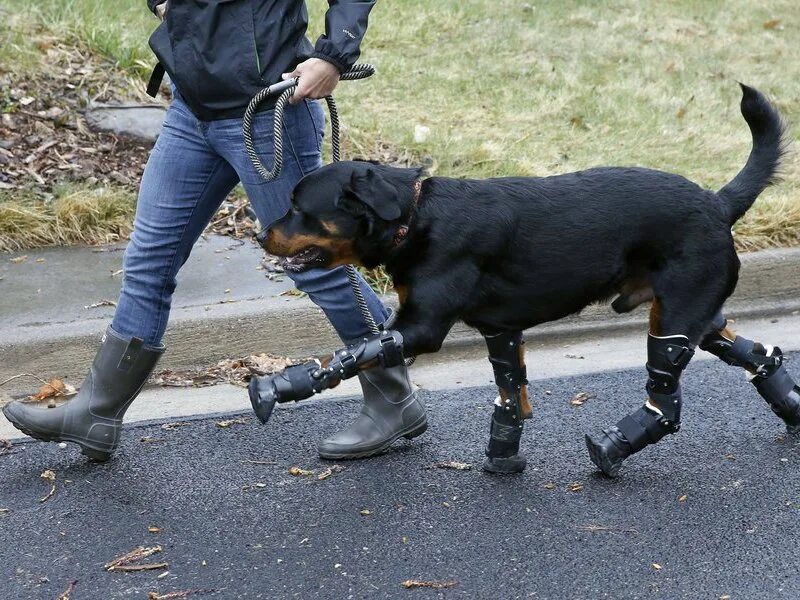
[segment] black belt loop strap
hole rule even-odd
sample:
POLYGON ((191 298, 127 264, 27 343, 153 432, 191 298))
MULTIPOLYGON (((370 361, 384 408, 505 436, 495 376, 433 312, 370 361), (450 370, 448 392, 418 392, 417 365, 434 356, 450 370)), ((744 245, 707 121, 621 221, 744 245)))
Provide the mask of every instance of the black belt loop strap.
POLYGON ((152 72, 146 88, 146 92, 150 97, 156 98, 158 94, 165 72, 165 69, 161 63, 157 63, 152 72))

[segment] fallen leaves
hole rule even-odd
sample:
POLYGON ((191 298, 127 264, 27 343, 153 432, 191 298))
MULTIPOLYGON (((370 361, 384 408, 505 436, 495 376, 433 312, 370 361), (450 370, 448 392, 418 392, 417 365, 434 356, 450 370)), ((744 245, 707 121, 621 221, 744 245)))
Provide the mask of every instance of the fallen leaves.
POLYGON ((584 485, 582 483, 578 482, 571 482, 567 487, 568 490, 572 492, 579 492, 583 490, 584 489, 584 485))
POLYGON ((50 499, 55 493, 56 489, 56 475, 54 471, 50 470, 46 470, 41 473, 40 477, 45 480, 51 482, 51 488, 49 492, 43 497, 39 499, 39 503, 43 503, 50 499))
POLYGON ((171 370, 164 370, 154 375, 151 379, 151 383, 167 387, 204 387, 224 383, 245 387, 253 376, 262 376, 280 371, 294 363, 290 359, 269 354, 259 354, 237 359, 228 359, 220 361, 215 365, 196 369, 175 371, 171 370))
POLYGON ((68 587, 62 594, 58 596, 57 600, 70 600, 70 594, 74 591, 78 582, 79 581, 75 580, 70 583, 68 587))
POLYGON ((162 546, 145 547, 141 545, 129 552, 110 561, 104 565, 104 569, 109 572, 116 571, 132 572, 138 571, 164 569, 168 568, 168 563, 164 562, 160 563, 145 563, 133 564, 155 554, 162 552, 162 546))
POLYGON ((36 394, 29 396, 29 400, 34 401, 42 401, 48 399, 53 399, 69 397, 77 393, 74 387, 68 385, 62 380, 54 378, 41 386, 36 394))
POLYGON ((301 468, 297 466, 293 466, 288 469, 288 473, 293 476, 297 477, 304 476, 310 476, 314 475, 314 470, 306 470, 301 468))
POLYGON ((661 565, 657 563, 652 563, 652 566, 654 569, 659 571, 663 569, 662 565, 661 565))
POLYGON ((678 502, 684 503, 688 499, 688 495, 687 494, 683 494, 678 498, 678 502))
POLYGON ((586 403, 589 399, 596 397, 586 392, 579 392, 573 396, 573 397, 570 401, 570 405, 575 406, 581 406, 586 403))
POLYGON ((334 465, 327 468, 320 473, 316 478, 321 481, 326 479, 330 477, 334 474, 344 471, 344 467, 338 465, 334 465))
POLYGON ((156 592, 149 592, 147 596, 148 600, 178 600, 190 597, 191 595, 202 594, 211 594, 217 591, 213 589, 196 589, 192 590, 188 590, 171 592, 164 594, 160 594, 156 592))
POLYGON ((9 262, 16 264, 20 264, 26 261, 27 261, 28 257, 27 255, 23 255, 13 258, 9 259, 9 262))
POLYGON ((165 423, 161 425, 161 429, 167 431, 172 431, 178 428, 188 426, 192 423, 184 421, 178 421, 176 422, 165 423))
POLYGON ((161 528, 156 526, 149 526, 148 528, 148 532, 151 533, 157 533, 161 532, 161 528))
POLYGON ((373 514, 371 510, 364 508, 359 511, 359 514, 363 516, 370 516, 373 514))
POLYGON ((454 587, 458 585, 458 581, 426 581, 409 579, 402 582, 402 586, 407 589, 421 588, 442 589, 454 587))
POLYGON ((432 469, 446 469, 463 471, 472 469, 472 464, 454 461, 449 461, 445 462, 438 462, 433 464, 425 468, 432 469))
POLYGON ((112 300, 103 299, 99 301, 83 307, 86 309, 93 309, 103 307, 116 307, 117 303, 112 300))
POLYGON ((216 426, 220 428, 229 428, 235 425, 242 424, 246 424, 250 422, 250 419, 246 417, 241 417, 237 418, 231 419, 216 422, 216 426))

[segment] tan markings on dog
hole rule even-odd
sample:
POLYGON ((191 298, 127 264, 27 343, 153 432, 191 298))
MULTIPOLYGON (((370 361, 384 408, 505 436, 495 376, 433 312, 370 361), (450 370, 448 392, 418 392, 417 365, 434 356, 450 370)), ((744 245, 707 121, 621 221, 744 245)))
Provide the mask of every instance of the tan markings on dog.
POLYGON ((402 285, 394 285, 394 289, 398 296, 399 304, 402 306, 406 301, 408 297, 408 286, 404 284, 402 285))
POLYGON ((653 301, 650 312, 649 321, 649 330, 651 335, 657 336, 661 335, 661 305, 659 300, 656 297, 653 301))
POLYGON ((322 226, 326 231, 332 235, 338 235, 340 232, 340 228, 336 223, 327 221, 321 221, 322 226))
MULTIPOLYGON (((520 411, 523 419, 528 419, 532 418, 532 407, 529 400, 528 393, 527 384, 523 384, 520 391, 520 411)), ((524 341, 518 347, 519 364, 523 369, 525 366, 525 360, 524 341)))
POLYGON ((340 240, 330 239, 316 245, 329 251, 331 255, 331 260, 328 266, 332 267, 350 264, 362 266, 362 262, 360 258, 356 253, 351 240, 340 240))
POLYGON ((612 302, 612 308, 619 313, 626 313, 631 311, 640 305, 653 299, 653 291, 648 282, 642 278, 634 278, 626 280, 622 283, 618 290, 620 295, 612 302))

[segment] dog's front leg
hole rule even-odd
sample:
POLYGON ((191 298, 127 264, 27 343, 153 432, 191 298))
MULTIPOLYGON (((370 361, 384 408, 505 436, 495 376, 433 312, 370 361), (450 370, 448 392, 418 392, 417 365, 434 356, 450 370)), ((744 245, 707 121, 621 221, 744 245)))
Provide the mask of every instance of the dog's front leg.
POLYGON ((505 474, 522 472, 526 466, 526 459, 518 452, 525 419, 531 418, 532 412, 527 393, 527 376, 524 358, 524 342, 521 332, 491 332, 482 331, 489 351, 489 359, 492 365, 499 394, 494 403, 494 411, 491 422, 489 442, 486 451, 487 458, 482 467, 488 472, 505 474))
POLYGON ((253 377, 249 385, 249 395, 254 412, 262 423, 267 423, 275 404, 303 400, 323 391, 336 386, 341 380, 353 377, 361 370, 377 366, 388 368, 404 364, 403 335, 397 330, 389 330, 376 334, 371 334, 335 352, 329 358, 291 366, 278 373, 269 376, 253 377))

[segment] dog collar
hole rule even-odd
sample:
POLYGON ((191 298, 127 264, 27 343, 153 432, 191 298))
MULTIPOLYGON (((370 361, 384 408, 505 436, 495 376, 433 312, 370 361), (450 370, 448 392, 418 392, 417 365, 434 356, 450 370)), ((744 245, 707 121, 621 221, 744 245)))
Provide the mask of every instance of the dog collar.
POLYGON ((414 194, 411 205, 407 222, 399 227, 393 238, 393 244, 396 246, 403 242, 408 234, 409 228, 420 199, 422 186, 422 180, 416 180, 413 187, 414 191, 414 194))

